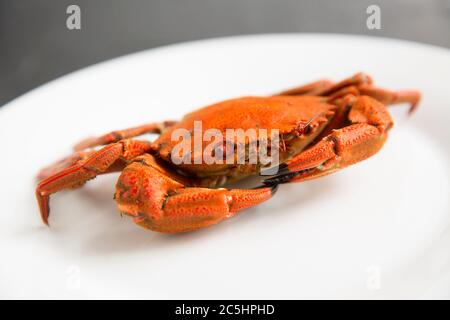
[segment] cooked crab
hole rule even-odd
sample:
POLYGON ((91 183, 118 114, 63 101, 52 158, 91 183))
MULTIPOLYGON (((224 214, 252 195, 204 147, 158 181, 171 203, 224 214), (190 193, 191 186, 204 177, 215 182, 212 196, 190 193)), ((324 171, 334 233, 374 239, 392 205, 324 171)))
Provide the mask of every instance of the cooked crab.
MULTIPOLYGON (((370 157, 381 149, 394 123, 385 105, 409 103, 413 112, 420 99, 418 91, 390 91, 373 86, 370 76, 360 73, 338 83, 322 80, 267 97, 245 97, 223 101, 190 113, 180 120, 146 124, 138 127, 112 132, 102 136, 85 140, 76 145, 74 154, 41 171, 38 176, 39 182, 36 193, 43 221, 48 224, 50 194, 61 190, 77 188, 98 175, 113 172, 121 172, 116 187, 115 198, 120 212, 133 218, 134 222, 141 226, 155 231, 172 233, 190 231, 215 224, 234 215, 239 211, 259 204, 272 197, 279 184, 305 181, 326 175, 370 157), (173 133, 179 129, 194 133, 196 121, 202 122, 202 132, 212 128, 225 136, 226 129, 257 129, 278 130, 280 144, 277 150, 281 164, 277 173, 263 181, 262 185, 252 189, 237 189, 221 188, 224 184, 258 174, 274 167, 275 163, 249 162, 238 163, 235 157, 233 162, 209 163, 196 161, 198 152, 190 152, 188 161, 177 164, 173 162, 173 151, 178 142, 173 139, 173 133), (161 134, 155 141, 136 140, 132 138, 148 133, 161 134)), ((245 139, 245 148, 262 143, 259 135, 245 139)), ((198 151, 204 153, 207 143, 203 141, 198 151)))

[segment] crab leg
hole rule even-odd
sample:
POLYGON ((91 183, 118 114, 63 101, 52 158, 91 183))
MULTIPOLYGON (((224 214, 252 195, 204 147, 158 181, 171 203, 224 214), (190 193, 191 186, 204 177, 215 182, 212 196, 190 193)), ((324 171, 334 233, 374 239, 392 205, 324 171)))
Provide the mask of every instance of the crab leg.
POLYGON ((371 77, 363 73, 358 73, 333 85, 329 80, 321 80, 283 92, 277 95, 308 95, 325 96, 329 97, 329 101, 332 101, 350 94, 356 95, 366 95, 374 98, 386 105, 390 105, 402 103, 409 103, 410 105, 409 113, 414 112, 420 100, 421 96, 419 92, 413 90, 391 91, 373 86, 371 77))
POLYGON ((392 120, 384 105, 371 97, 365 96, 357 97, 350 110, 348 118, 352 124, 337 130, 334 130, 312 147, 302 152, 290 160, 281 167, 278 175, 272 178, 267 179, 263 182, 268 185, 290 182, 299 182, 323 176, 368 158, 380 150, 384 143, 387 137, 387 132, 392 126, 392 120))
POLYGON ((358 73, 353 76, 343 80, 335 84, 334 85, 319 92, 318 91, 316 95, 321 96, 330 96, 343 89, 347 87, 352 87, 350 86, 358 87, 361 85, 366 85, 370 86, 373 82, 371 77, 368 75, 364 73, 358 73))
POLYGON ((354 87, 365 84, 367 85, 371 85, 372 81, 371 77, 363 73, 358 73, 351 77, 334 84, 328 80, 321 80, 304 85, 288 90, 282 92, 276 95, 303 95, 326 96, 330 96, 343 89, 347 87, 353 86, 354 87))
POLYGON ((358 89, 361 95, 366 95, 376 99, 377 100, 386 105, 390 105, 402 103, 409 103, 410 105, 409 114, 413 113, 416 109, 419 102, 421 98, 420 92, 414 90, 392 91, 372 86, 362 85, 358 87, 358 89))
POLYGON ((358 73, 352 77, 348 78, 325 90, 316 94, 320 96, 328 96, 330 101, 331 101, 344 96, 348 94, 369 96, 377 100, 386 105, 390 105, 402 103, 410 103, 410 108, 409 113, 411 114, 416 109, 421 97, 420 92, 412 90, 392 91, 376 87, 372 85, 372 79, 367 75, 363 73, 358 73))
POLYGON ((331 87, 333 83, 329 80, 325 79, 321 80, 319 80, 308 84, 293 88, 279 93, 274 96, 288 95, 292 96, 293 95, 297 96, 306 95, 317 95, 317 93, 321 92, 331 87))
MULTIPOLYGON (((49 198, 51 194, 67 188, 76 188, 81 186, 87 181, 96 177, 97 175, 108 172, 113 168, 118 161, 125 161, 130 160, 143 153, 149 150, 151 144, 145 141, 127 140, 108 145, 97 151, 89 153, 84 157, 78 158, 74 156, 73 163, 64 161, 60 171, 52 170, 52 174, 40 182, 36 189, 36 195, 38 202, 42 219, 48 225, 49 205, 49 198)), ((59 168, 58 163, 55 168, 59 168)))
POLYGON ((83 150, 88 148, 92 148, 100 145, 104 145, 120 141, 120 140, 127 139, 141 135, 149 133, 156 133, 160 134, 164 129, 171 126, 177 122, 173 121, 166 121, 159 123, 151 123, 136 127, 121 130, 113 131, 99 137, 88 138, 80 142, 74 146, 74 150, 77 151, 83 150))
POLYGON ((145 228, 160 232, 171 233, 191 231, 211 225, 233 216, 240 210, 257 205, 271 198, 277 186, 268 187, 264 186, 254 189, 214 189, 194 187, 187 185, 175 174, 164 170, 155 162, 153 156, 146 154, 137 158, 123 170, 117 184, 115 197, 120 212, 132 217, 134 222, 145 228))
POLYGON ((88 152, 77 152, 69 156, 54 163, 49 166, 42 169, 41 170, 38 174, 36 178, 40 181, 61 171, 76 164, 85 159, 91 154, 95 152, 96 151, 92 151, 88 152))

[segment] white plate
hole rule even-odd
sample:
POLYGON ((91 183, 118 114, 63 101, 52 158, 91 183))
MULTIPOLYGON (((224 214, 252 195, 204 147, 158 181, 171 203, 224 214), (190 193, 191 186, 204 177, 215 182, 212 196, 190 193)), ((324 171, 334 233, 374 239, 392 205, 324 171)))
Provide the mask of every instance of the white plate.
POLYGON ((352 36, 310 34, 249 36, 193 42, 142 52, 97 65, 61 78, 29 93, 0 109, 1 158, 0 273, 0 297, 7 298, 360 298, 393 298, 450 297, 449 202, 450 53, 445 49, 403 41, 352 36), (395 89, 410 88, 422 90, 424 98, 417 113, 406 119, 404 107, 391 108, 397 122, 384 149, 371 159, 328 177, 302 184, 284 185, 272 200, 218 225, 193 233, 178 235, 163 235, 139 228, 129 219, 118 215, 112 196, 117 175, 102 176, 76 191, 58 193, 52 197, 51 229, 42 225, 34 197, 34 176, 41 167, 70 152, 73 144, 84 137, 151 121, 178 118, 188 111, 219 100, 244 95, 265 95, 323 77, 339 80, 358 71, 369 72, 380 86, 395 89))

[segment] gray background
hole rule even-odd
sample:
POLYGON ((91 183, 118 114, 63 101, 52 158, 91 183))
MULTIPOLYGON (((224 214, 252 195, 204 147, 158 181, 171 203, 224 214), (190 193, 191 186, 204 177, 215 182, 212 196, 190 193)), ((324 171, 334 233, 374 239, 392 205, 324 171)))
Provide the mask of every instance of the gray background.
POLYGON ((382 1, 346 0, 139 0, 0 0, 0 105, 37 86, 60 76, 88 65, 128 53, 176 42, 215 37, 243 34, 285 32, 323 32, 364 34, 413 40, 442 46, 450 48, 450 0, 386 0, 382 1), (382 30, 368 30, 366 26, 366 9, 371 3, 381 6, 382 30), (71 3, 81 6, 81 30, 67 30, 66 25, 66 9, 71 3))

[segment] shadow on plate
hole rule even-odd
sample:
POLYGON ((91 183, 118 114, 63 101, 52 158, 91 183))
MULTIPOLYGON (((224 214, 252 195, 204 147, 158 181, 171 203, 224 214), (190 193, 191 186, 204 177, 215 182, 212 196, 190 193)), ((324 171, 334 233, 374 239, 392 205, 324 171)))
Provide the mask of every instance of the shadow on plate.
POLYGON ((277 215, 277 219, 291 219, 290 215, 307 213, 300 210, 305 203, 323 198, 323 194, 333 190, 336 180, 324 178, 319 181, 315 181, 298 184, 282 185, 276 195, 264 204, 244 211, 232 218, 210 227, 193 232, 178 234, 163 234, 144 229, 136 225, 126 216, 122 217, 117 211, 116 204, 112 197, 117 176, 113 175, 101 177, 89 183, 81 189, 55 194, 52 199, 52 214, 50 219, 52 236, 48 241, 53 241, 64 250, 81 250, 83 254, 92 255, 148 250, 166 250, 171 247, 199 241, 209 241, 213 238, 227 236, 231 233, 238 234, 247 228, 251 228, 257 219, 269 219, 271 224, 273 218, 266 215, 277 215), (298 206, 298 212, 289 211, 285 209, 298 206))

